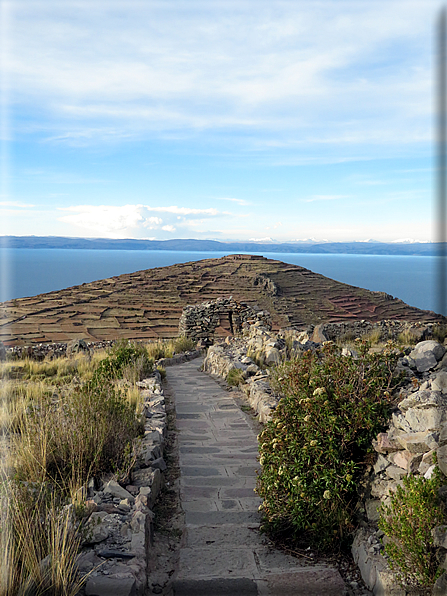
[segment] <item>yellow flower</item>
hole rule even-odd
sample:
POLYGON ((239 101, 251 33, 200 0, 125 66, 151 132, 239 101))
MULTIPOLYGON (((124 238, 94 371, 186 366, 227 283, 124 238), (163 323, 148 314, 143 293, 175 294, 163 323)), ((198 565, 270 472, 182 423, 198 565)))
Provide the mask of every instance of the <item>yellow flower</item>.
POLYGON ((323 496, 324 499, 329 500, 331 498, 331 494, 329 490, 325 490, 327 491, 324 491, 323 496))
POLYGON ((316 389, 315 389, 313 393, 313 396, 320 396, 326 393, 326 389, 321 387, 316 389))
POLYGON ((310 443, 310 446, 313 447, 317 445, 317 441, 316 440, 312 440, 310 443))

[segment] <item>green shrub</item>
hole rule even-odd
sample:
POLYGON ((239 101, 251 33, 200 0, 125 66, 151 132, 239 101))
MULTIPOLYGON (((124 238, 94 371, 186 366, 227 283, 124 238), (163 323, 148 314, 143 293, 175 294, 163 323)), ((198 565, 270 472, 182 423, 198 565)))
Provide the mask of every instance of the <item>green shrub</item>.
POLYGON ((389 506, 382 504, 378 525, 388 538, 385 548, 388 555, 391 569, 397 572, 400 584, 405 587, 418 588, 430 588, 442 571, 437 560, 431 532, 434 527, 445 523, 445 517, 438 495, 438 490, 442 483, 439 471, 427 480, 423 477, 410 475, 403 478, 403 486, 398 486, 395 493, 391 494, 391 502, 389 506))
POLYGON ((271 420, 260 435, 260 461, 262 468, 257 485, 257 492, 263 499, 263 528, 274 535, 284 534, 298 542, 309 544, 325 550, 344 543, 353 529, 353 512, 356 501, 356 482, 362 470, 367 452, 371 449, 371 441, 382 428, 387 419, 393 371, 398 357, 388 352, 384 354, 368 354, 369 343, 360 342, 358 359, 342 356, 339 349, 332 343, 325 344, 321 353, 305 352, 302 357, 278 367, 273 377, 273 388, 283 395, 271 420))
POLYGON ((196 344, 192 339, 185 336, 180 336, 172 340, 172 342, 175 353, 181 353, 194 350, 196 344))
POLYGON ((245 381, 244 372, 242 369, 234 368, 229 371, 229 372, 226 378, 228 385, 233 386, 238 386, 244 383, 245 381))
POLYGON ((140 380, 151 373, 153 369, 153 362, 149 357, 146 347, 141 344, 132 343, 126 340, 115 343, 108 357, 100 361, 93 375, 93 382, 100 379, 104 379, 113 380, 123 376, 125 374, 130 377, 139 376, 135 380, 140 380), (132 372, 132 368, 137 372, 132 372))

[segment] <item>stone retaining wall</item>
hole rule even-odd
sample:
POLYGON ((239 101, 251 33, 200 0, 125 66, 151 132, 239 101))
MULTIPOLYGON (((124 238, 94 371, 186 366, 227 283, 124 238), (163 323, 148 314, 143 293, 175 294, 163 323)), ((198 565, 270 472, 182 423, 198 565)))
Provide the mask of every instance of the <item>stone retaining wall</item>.
POLYGON ((163 471, 167 468, 163 456, 163 450, 167 427, 165 405, 160 374, 156 371, 151 377, 138 383, 144 400, 145 430, 136 464, 132 470, 131 477, 126 485, 119 484, 112 479, 104 478, 99 486, 95 486, 92 480, 86 488, 86 509, 91 512, 85 523, 83 548, 77 559, 77 564, 81 575, 89 574, 82 593, 86 596, 110 596, 116 594, 123 596, 133 596, 147 594, 147 565, 152 544, 152 508, 164 483, 163 471))
MULTIPOLYGON (((414 348, 409 355, 399 360, 398 369, 406 373, 409 381, 399 394, 399 401, 393 413, 387 431, 379 434, 373 445, 378 456, 366 482, 363 502, 365 525, 356 535, 352 548, 353 557, 359 567, 365 583, 375 596, 406 596, 407 592, 397 584, 395 575, 389 570, 382 541, 383 533, 377 529, 380 503, 390 504, 390 492, 403 485, 403 477, 410 474, 430 478, 434 471, 436 457, 441 471, 447 475, 447 356, 445 347, 434 341, 423 341, 414 348)), ((447 526, 435 530, 435 544, 439 549, 438 555, 443 567, 447 568, 447 526)), ((432 594, 446 594, 438 589, 447 579, 445 574, 438 582, 432 594)))
POLYGON ((205 302, 197 305, 189 305, 185 307, 180 318, 179 325, 179 334, 190 338, 196 341, 201 340, 208 340, 213 338, 216 328, 220 326, 225 328, 232 336, 241 332, 243 323, 249 321, 253 323, 257 321, 262 321, 265 326, 271 327, 271 319, 269 313, 265 311, 258 311, 243 302, 238 302, 231 297, 227 298, 218 298, 217 300, 205 302))

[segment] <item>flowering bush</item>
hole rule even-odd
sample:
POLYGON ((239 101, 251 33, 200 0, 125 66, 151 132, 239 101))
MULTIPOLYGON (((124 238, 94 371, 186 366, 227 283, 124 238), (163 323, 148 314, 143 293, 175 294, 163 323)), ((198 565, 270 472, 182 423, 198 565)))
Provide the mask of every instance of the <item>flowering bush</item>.
POLYGON ((259 436, 260 461, 262 468, 257 484, 257 492, 263 499, 264 529, 275 535, 287 534, 298 542, 312 545, 324 550, 346 541, 353 528, 353 512, 356 502, 356 485, 373 438, 381 430, 389 411, 390 392, 396 381, 392 375, 398 357, 389 349, 384 354, 368 354, 368 343, 360 341, 358 359, 341 355, 339 348, 328 342, 319 353, 306 352, 302 357, 278 367, 273 380, 274 389, 284 395, 271 419, 259 436))

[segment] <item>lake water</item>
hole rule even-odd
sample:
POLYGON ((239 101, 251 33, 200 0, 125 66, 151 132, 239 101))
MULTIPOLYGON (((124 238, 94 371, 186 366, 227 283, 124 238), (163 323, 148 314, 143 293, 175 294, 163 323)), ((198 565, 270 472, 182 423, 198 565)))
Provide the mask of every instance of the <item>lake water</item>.
MULTIPOLYGON (((109 277, 140 270, 205 259, 222 257, 233 252, 198 252, 105 250, 49 249, 0 249, 1 276, 0 281, 0 301, 39 294, 109 277)), ((266 253, 262 256, 302 266, 338 281, 375 291, 384 291, 418 308, 437 311, 436 274, 436 257, 364 255, 266 253)))

